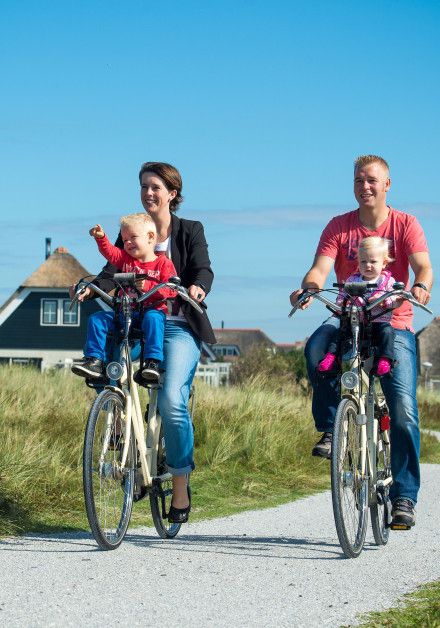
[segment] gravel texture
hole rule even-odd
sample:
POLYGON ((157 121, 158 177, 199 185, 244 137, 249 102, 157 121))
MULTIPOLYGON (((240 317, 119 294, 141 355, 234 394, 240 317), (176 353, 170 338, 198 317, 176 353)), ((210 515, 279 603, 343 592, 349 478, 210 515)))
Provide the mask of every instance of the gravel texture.
POLYGON ((131 530, 118 551, 99 551, 89 534, 31 535, 0 541, 0 625, 25 627, 50 626, 179 626, 337 626, 355 622, 358 613, 389 608, 405 593, 426 582, 440 579, 440 545, 438 541, 440 465, 422 465, 422 489, 417 510, 417 525, 409 532, 391 532, 388 546, 377 548, 369 531, 364 552, 356 559, 345 559, 338 544, 328 492, 270 509, 243 513, 219 519, 185 525, 175 541, 162 541, 151 528, 131 530))

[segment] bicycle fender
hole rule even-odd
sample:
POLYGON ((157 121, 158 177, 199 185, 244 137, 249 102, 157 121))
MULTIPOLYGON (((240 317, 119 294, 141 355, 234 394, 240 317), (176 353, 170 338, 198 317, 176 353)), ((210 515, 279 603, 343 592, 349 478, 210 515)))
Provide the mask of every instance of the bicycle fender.
POLYGON ((110 390, 118 395, 124 403, 124 405, 126 401, 126 397, 125 395, 121 389, 115 386, 111 385, 106 385, 105 388, 106 390, 110 390))

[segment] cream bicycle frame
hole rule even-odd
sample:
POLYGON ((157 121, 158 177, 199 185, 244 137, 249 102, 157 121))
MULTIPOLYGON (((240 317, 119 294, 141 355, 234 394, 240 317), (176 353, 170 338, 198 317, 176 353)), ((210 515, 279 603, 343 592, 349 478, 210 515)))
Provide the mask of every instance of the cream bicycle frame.
MULTIPOLYGON (((376 489, 378 481, 377 478, 377 452, 378 442, 377 438, 378 430, 378 421, 374 414, 374 409, 375 405, 381 407, 385 405, 385 400, 379 396, 376 390, 371 390, 369 377, 365 370, 360 367, 359 354, 354 359, 350 370, 356 374, 360 371, 361 377, 356 386, 352 390, 344 389, 342 385, 341 398, 351 399, 359 409, 359 413, 357 417, 358 424, 360 428, 360 479, 370 478, 370 485, 369 505, 377 503, 377 494, 376 489)), ((386 486, 392 482, 392 476, 380 481, 382 486, 386 486)), ((389 444, 388 433, 384 432, 386 440, 386 444, 389 444)))
MULTIPOLYGON (((141 465, 142 485, 147 488, 151 488, 153 484, 153 478, 158 477, 162 480, 167 480, 171 478, 171 474, 167 473, 157 476, 157 461, 161 420, 157 410, 157 388, 148 388, 149 400, 148 404, 147 431, 145 432, 143 416, 139 396, 138 387, 133 378, 133 370, 131 366, 131 359, 127 354, 127 345, 122 343, 120 363, 124 371, 120 378, 121 387, 108 385, 104 387, 117 393, 123 398, 125 409, 125 414, 123 418, 124 434, 124 444, 120 464, 120 471, 122 472, 127 462, 131 432, 133 430, 141 465)), ((108 442, 103 442, 103 453, 108 448, 108 442)))

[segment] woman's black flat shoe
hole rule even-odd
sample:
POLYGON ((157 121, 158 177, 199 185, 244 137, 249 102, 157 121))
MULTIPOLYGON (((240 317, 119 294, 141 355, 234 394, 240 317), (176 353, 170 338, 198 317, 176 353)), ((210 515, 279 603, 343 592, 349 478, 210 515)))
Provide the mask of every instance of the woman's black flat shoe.
POLYGON ((188 491, 189 505, 185 508, 179 509, 181 508, 175 508, 171 503, 170 509, 168 515, 168 523, 176 523, 180 524, 185 523, 188 521, 190 510, 191 512, 191 491, 188 485, 188 491))
POLYGON ((182 509, 176 508, 171 505, 168 515, 168 522, 173 523, 185 523, 188 521, 189 515, 191 509, 191 505, 188 505, 188 507, 182 509))

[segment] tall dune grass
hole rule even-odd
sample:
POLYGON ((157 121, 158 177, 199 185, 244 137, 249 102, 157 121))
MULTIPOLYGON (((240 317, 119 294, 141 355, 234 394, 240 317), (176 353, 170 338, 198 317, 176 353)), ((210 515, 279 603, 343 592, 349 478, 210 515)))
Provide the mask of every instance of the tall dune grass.
MULTIPOLYGON (((197 385, 195 414, 196 470, 192 477, 193 501, 192 519, 221 515, 245 509, 273 505, 329 486, 328 462, 310 457, 310 451, 316 437, 310 412, 310 399, 295 384, 278 389, 265 375, 259 375, 237 386, 217 389, 197 385)), ((83 380, 64 372, 40 373, 32 369, 16 367, 1 367, 0 372, 0 535, 36 530, 87 528, 82 491, 82 448, 85 423, 95 392, 85 387, 83 380)), ((144 500, 135 505, 132 522, 136 525, 150 523, 148 501, 144 500)), ((434 440, 424 436, 423 446, 431 461, 440 461, 439 447, 434 440)))

